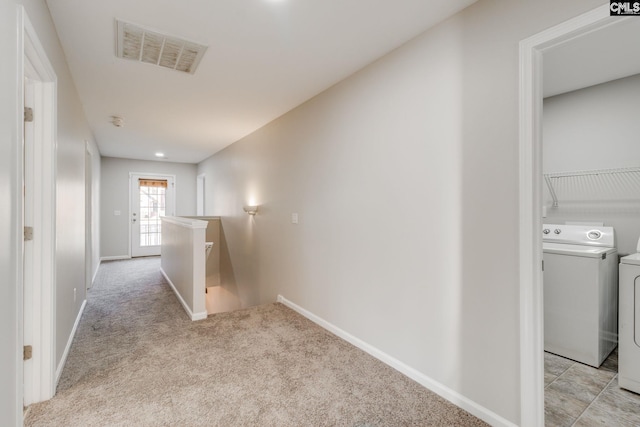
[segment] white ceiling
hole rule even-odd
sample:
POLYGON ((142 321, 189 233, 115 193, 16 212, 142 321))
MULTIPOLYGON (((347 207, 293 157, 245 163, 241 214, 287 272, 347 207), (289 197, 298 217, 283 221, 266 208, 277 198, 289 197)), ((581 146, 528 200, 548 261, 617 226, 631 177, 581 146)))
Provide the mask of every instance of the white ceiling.
POLYGON ((544 74, 543 87, 544 97, 556 95, 640 73, 640 19, 632 17, 612 25, 568 41, 544 52, 543 59, 544 74))
POLYGON ((47 0, 48 5, 88 120, 102 154, 106 156, 153 160, 155 151, 165 152, 170 161, 197 163, 283 114, 475 1, 471 0, 119 0, 96 1, 78 0, 47 0), (207 45, 208 49, 194 75, 115 57, 115 18, 207 45), (109 122, 112 115, 122 116, 126 125, 117 129, 109 122))

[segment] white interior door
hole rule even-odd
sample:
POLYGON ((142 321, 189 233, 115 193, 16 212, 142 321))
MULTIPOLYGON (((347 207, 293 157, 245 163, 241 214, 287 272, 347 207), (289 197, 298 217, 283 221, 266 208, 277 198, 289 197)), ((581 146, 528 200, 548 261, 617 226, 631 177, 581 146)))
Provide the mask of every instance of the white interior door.
POLYGON ((175 216, 175 177, 171 175, 145 174, 131 173, 130 178, 131 212, 130 224, 131 242, 131 256, 136 257, 160 255, 161 245, 161 216, 175 216))
MULTIPOLYGON (((22 368, 23 380, 18 392, 24 396, 19 411, 25 406, 51 398, 55 394, 56 380, 56 348, 55 344, 56 318, 56 250, 56 146, 55 141, 56 105, 56 78, 55 73, 23 9, 19 9, 19 19, 24 37, 23 65, 23 106, 31 108, 31 114, 25 114, 22 138, 23 147, 22 176, 22 203, 19 210, 26 233, 24 243, 17 247, 23 257, 23 270, 20 275, 19 290, 22 296, 22 305, 20 309, 22 334, 19 334, 18 347, 26 346, 25 351, 27 358, 31 350, 31 358, 22 362, 18 369, 22 368)), ((19 105, 19 114, 27 113, 19 105)))
MULTIPOLYGON (((23 333, 24 345, 33 345, 37 337, 37 325, 30 320, 37 316, 35 312, 39 307, 35 299, 39 296, 35 290, 36 274, 36 263, 34 259, 34 243, 32 237, 25 239, 23 250, 23 333)), ((33 120, 25 120, 23 131, 23 222, 26 227, 32 227, 34 223, 34 196, 33 192, 34 182, 34 125, 33 120)), ((31 357, 23 363, 24 407, 38 401, 38 363, 31 357)), ((24 102, 25 108, 34 108, 34 82, 25 77, 24 82, 24 102)))

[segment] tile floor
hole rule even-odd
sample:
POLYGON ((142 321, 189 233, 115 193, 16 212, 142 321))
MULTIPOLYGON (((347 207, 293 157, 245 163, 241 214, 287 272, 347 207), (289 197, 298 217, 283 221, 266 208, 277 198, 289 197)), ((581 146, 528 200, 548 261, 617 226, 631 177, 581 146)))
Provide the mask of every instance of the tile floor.
POLYGON ((635 427, 640 426, 640 395, 621 389, 617 382, 617 370, 618 354, 616 349, 598 369, 546 352, 544 356, 545 374, 545 426, 550 427, 571 426, 580 427, 603 426, 635 427))

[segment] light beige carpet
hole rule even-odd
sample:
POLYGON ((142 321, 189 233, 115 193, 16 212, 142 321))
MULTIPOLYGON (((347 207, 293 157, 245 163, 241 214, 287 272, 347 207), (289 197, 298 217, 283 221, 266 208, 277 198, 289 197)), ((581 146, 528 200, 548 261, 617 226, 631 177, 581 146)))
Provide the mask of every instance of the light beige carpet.
POLYGON ((26 426, 373 426, 480 426, 486 424, 427 390, 408 378, 280 304, 271 304, 229 313, 216 314, 203 321, 191 322, 160 273, 158 257, 105 263, 101 266, 74 341, 55 398, 30 407, 25 422, 26 426))

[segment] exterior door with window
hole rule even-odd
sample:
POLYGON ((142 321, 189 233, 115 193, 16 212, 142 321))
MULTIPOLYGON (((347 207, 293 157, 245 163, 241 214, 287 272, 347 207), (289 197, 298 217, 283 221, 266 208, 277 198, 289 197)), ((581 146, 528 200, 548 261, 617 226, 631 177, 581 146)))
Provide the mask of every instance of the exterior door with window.
POLYGON ((161 216, 175 216, 175 177, 170 175, 142 174, 131 173, 130 177, 131 185, 130 193, 131 197, 131 256, 136 257, 160 255, 161 241, 161 216))

